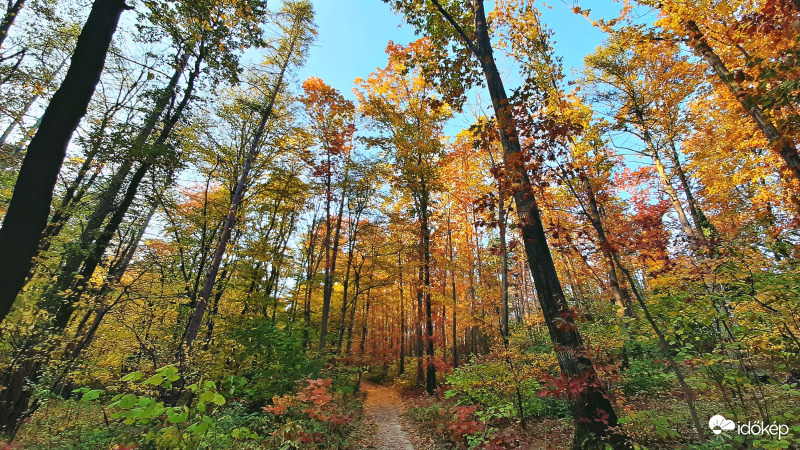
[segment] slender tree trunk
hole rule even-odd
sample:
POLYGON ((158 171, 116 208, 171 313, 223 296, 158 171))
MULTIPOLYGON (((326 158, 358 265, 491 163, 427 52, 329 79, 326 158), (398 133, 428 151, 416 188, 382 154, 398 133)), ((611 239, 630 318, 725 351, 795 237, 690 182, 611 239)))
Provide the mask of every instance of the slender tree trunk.
MULTIPOLYGON (((97 220, 90 227, 88 223, 81 236, 81 245, 88 249, 87 256, 80 253, 71 256, 63 266, 55 287, 48 295, 60 299, 64 290, 71 293, 63 297, 65 301, 58 301, 58 311, 54 322, 57 330, 63 329, 68 323, 75 304, 80 300, 81 295, 102 259, 105 252, 136 197, 140 185, 146 174, 154 165, 150 162, 145 162, 139 166, 129 182, 121 202, 112 209, 110 204, 103 208, 96 209, 93 218, 97 220), (93 228, 101 226, 107 212, 111 212, 111 219, 98 231, 93 228), (74 276, 80 265, 79 277, 74 276)), ((189 102, 196 77, 199 73, 202 58, 198 58, 189 80, 183 96, 173 115, 168 119, 155 142, 156 147, 165 144, 173 129, 189 102)), ((185 65, 186 57, 183 63, 173 76, 170 87, 157 105, 157 109, 163 110, 185 65)), ((143 131, 138 136, 137 145, 143 145, 155 127, 155 123, 148 122, 143 131)), ((109 201, 116 197, 116 192, 112 195, 105 191, 104 195, 109 201)), ((149 116, 153 121, 157 120, 161 113, 149 116)))
POLYGON ((227 244, 243 198, 252 165, 258 153, 267 123, 272 117, 272 112, 279 94, 283 87, 283 81, 292 59, 298 42, 298 36, 292 36, 288 51, 281 64, 277 80, 261 114, 261 119, 254 136, 240 177, 234 189, 229 210, 213 257, 206 276, 204 286, 187 327, 184 340, 185 348, 190 349, 198 334, 206 308, 214 286, 222 259, 227 249, 227 244))
POLYGON ((367 289, 365 304, 364 316, 362 323, 362 330, 360 344, 360 354, 363 358, 366 354, 366 340, 368 328, 368 324, 370 307, 370 289, 367 289))
POLYGON ((796 147, 789 138, 782 134, 753 98, 748 94, 709 44, 695 21, 691 20, 681 22, 690 38, 690 45, 699 55, 703 57, 737 100, 746 112, 750 115, 769 142, 778 152, 795 178, 800 180, 800 157, 796 147))
MULTIPOLYGON (((117 170, 104 191, 81 233, 79 240, 82 251, 70 253, 62 265, 57 282, 46 295, 49 308, 59 307, 59 311, 71 312, 72 304, 80 295, 80 287, 85 286, 117 228, 102 225, 111 213, 114 224, 118 226, 136 194, 139 184, 147 170, 153 165, 149 163, 142 164, 130 182, 122 203, 128 202, 126 206, 113 204, 134 164, 131 159, 127 158, 117 170), (73 293, 72 300, 61 306, 61 293, 71 288, 73 293), (74 277, 79 271, 84 274, 89 273, 89 277, 79 278, 74 277)), ((185 66, 185 57, 182 65, 177 68, 170 81, 167 88, 161 96, 147 119, 144 127, 137 136, 134 144, 138 149, 145 144, 156 125, 171 97, 185 66)), ((166 124, 160 135, 157 144, 164 144, 175 122, 166 124)), ((51 235, 61 229, 68 218, 65 214, 58 218, 61 223, 48 230, 51 235)), ((184 108, 189 96, 188 91, 181 104, 184 108)), ((57 321, 64 321, 65 317, 60 317, 57 321)), ((45 249, 50 244, 44 242, 45 249)), ((184 109, 180 107, 178 114, 184 109)))
POLYGON ((673 206, 677 214, 683 230, 686 235, 690 240, 690 244, 696 247, 698 242, 698 238, 697 234, 690 223, 676 191, 669 176, 658 152, 655 147, 651 147, 651 156, 663 187, 673 206))
MULTIPOLYGON (((326 261, 326 266, 323 293, 323 306, 322 319, 318 349, 320 353, 325 351, 331 300, 333 289, 333 280, 338 253, 343 211, 344 209, 346 193, 346 188, 348 176, 347 174, 349 167, 346 166, 343 187, 342 185, 341 195, 336 222, 333 233, 333 243, 327 242, 326 254, 330 248, 330 259, 326 261)), ((327 234, 330 239, 330 229, 327 234)), ((328 225, 330 222, 330 215, 328 218, 328 225)), ((348 160, 347 166, 350 165, 348 160)))
POLYGON ((0 24, 0 49, 8 35, 9 30, 15 21, 17 16, 24 5, 26 0, 9 0, 8 3, 6 12, 0 24))
MULTIPOLYGON (((21 123, 24 117, 32 106, 41 96, 41 91, 37 91, 25 105, 22 110, 18 113, 0 137, 0 148, 4 145, 6 141, 15 128, 21 123)), ((49 87, 50 85, 65 66, 69 59, 69 57, 65 57, 62 61, 45 85, 45 86, 49 87)), ((2 45, 2 41, 4 38, 4 33, 0 28, 0 46, 2 45)), ((17 3, 22 3, 22 0, 18 0, 17 3)))
POLYGON ((424 277, 423 258, 420 253, 420 264, 418 268, 418 275, 416 311, 416 315, 414 323, 416 339, 415 352, 417 359, 417 370, 416 377, 418 385, 424 385, 426 375, 423 369, 424 340, 422 331, 423 325, 424 285, 424 277))
POLYGON ((403 374, 405 371, 405 336, 406 332, 405 325, 405 316, 404 293, 403 275, 402 254, 402 248, 398 253, 398 264, 400 299, 400 335, 399 368, 399 374, 403 374))
POLYGON ((616 310, 618 316, 631 315, 630 306, 630 300, 627 294, 621 289, 612 254, 616 252, 612 247, 608 240, 602 220, 594 190, 588 177, 585 173, 581 173, 581 180, 584 192, 587 197, 587 203, 588 207, 586 212, 592 225, 596 232, 598 237, 598 245, 606 265, 606 271, 609 283, 614 299, 616 310))
POLYGON ((502 181, 498 181, 499 186, 498 191, 498 222, 500 243, 501 263, 501 335, 507 346, 509 334, 509 316, 508 279, 508 256, 506 240, 506 229, 507 223, 506 218, 505 197, 505 192, 502 186, 502 181))
POLYGON ((707 238, 706 234, 715 234, 716 230, 698 204, 695 198, 688 181, 688 177, 683 169, 674 141, 671 141, 669 147, 666 152, 667 157, 673 165, 675 174, 677 175, 687 200, 688 208, 693 221, 698 239, 707 244, 707 238))
POLYGON ((338 353, 341 353, 346 325, 348 305, 348 293, 350 285, 350 276, 352 265, 353 254, 352 249, 348 251, 348 258, 345 275, 343 282, 343 290, 341 311, 341 322, 339 328, 339 332, 337 346, 338 353))
POLYGON ((351 307, 347 333, 347 346, 346 353, 349 357, 351 355, 353 330, 355 322, 355 314, 357 307, 357 302, 360 291, 361 270, 363 266, 364 260, 362 257, 362 260, 358 267, 354 271, 355 278, 354 283, 354 288, 355 294, 353 299, 353 303, 351 307))
POLYGON ((428 202, 429 203, 426 181, 422 180, 422 206, 420 215, 421 233, 422 231, 423 271, 424 275, 423 284, 425 304, 426 351, 427 349, 426 370, 426 390, 429 395, 433 395, 437 387, 434 357, 434 335, 432 315, 431 269, 430 238, 428 202))
POLYGON ((86 112, 104 66, 106 55, 122 11, 129 7, 122 0, 95 0, 88 18, 78 39, 66 77, 43 114, 41 125, 30 143, 18 175, 12 197, 0 231, 0 254, 7 255, 0 259, 0 322, 6 317, 26 279, 39 248, 39 239, 46 226, 57 178, 71 137, 86 112))
POLYGON ((705 442, 704 424, 699 418, 695 405, 693 392, 686 383, 681 370, 674 358, 673 351, 666 337, 663 333, 650 314, 649 310, 630 273, 622 264, 618 256, 614 255, 615 261, 620 269, 626 276, 636 299, 651 327, 658 337, 661 352, 667 359, 670 367, 673 371, 683 392, 699 438, 701 443, 705 442))
POLYGON ((452 322, 451 326, 452 330, 452 349, 453 367, 458 368, 457 327, 457 306, 456 283, 456 275, 454 259, 454 251, 452 239, 452 234, 449 211, 448 209, 447 224, 448 241, 452 295, 452 322))
POLYGON ((565 376, 575 379, 581 379, 584 388, 572 400, 575 422, 574 447, 597 447, 596 438, 609 435, 608 428, 617 426, 617 417, 603 384, 598 378, 591 360, 586 352, 572 314, 566 302, 546 238, 534 190, 525 166, 519 162, 522 151, 516 126, 501 77, 494 60, 484 8, 483 0, 473 0, 475 33, 477 44, 473 43, 453 18, 446 13, 436 0, 431 0, 440 12, 460 34, 465 43, 479 60, 484 73, 498 124, 497 128, 504 153, 504 163, 515 187, 513 194, 526 254, 533 277, 535 287, 562 372, 565 376))
MULTIPOLYGON (((204 286, 187 327, 184 343, 187 348, 191 347, 198 334, 208 302, 217 279, 217 275, 224 255, 227 249, 227 245, 241 204, 244 197, 244 193, 252 165, 257 155, 266 124, 271 117, 271 106, 263 113, 239 179, 235 187, 229 210, 224 224, 223 229, 205 279, 204 286)), ((277 95, 274 91, 272 103, 277 95)))

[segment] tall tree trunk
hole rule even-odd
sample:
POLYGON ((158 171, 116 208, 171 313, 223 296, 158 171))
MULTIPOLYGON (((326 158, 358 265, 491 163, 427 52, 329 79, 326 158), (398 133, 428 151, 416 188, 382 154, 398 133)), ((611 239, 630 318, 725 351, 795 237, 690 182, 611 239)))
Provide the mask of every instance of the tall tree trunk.
POLYGON ((665 191, 671 202, 681 224, 682 229, 688 238, 692 246, 696 248, 698 243, 698 236, 688 219, 682 204, 668 174, 658 151, 655 147, 651 147, 651 156, 660 179, 665 191))
MULTIPOLYGON (((737 100, 746 112, 750 115, 769 142, 778 152, 795 178, 800 180, 800 157, 796 147, 789 138, 783 135, 759 106, 745 90, 708 43, 695 21, 691 20, 681 22, 690 38, 690 45, 699 55, 703 57, 737 100)), ((795 202, 798 196, 794 196, 795 202)))
POLYGON ((508 345, 509 329, 509 306, 508 289, 509 285, 508 278, 508 256, 506 240, 506 229, 507 223, 506 219, 505 196, 505 192, 502 186, 502 181, 498 180, 498 221, 500 245, 501 263, 501 335, 506 345, 508 345))
POLYGON ((422 200, 420 216, 421 234, 422 232, 423 271, 424 275, 423 284, 425 303, 426 352, 427 350, 426 369, 426 390, 429 395, 433 395, 437 387, 434 357, 434 335, 432 315, 431 266, 430 236, 429 219, 429 196, 426 183, 423 178, 422 183, 422 200))
POLYGON ((398 374, 404 374, 405 370, 405 336, 406 332, 405 325, 405 316, 404 293, 403 275, 402 254, 402 249, 398 251, 398 270, 399 276, 400 306, 400 340, 399 344, 400 348, 399 353, 399 369, 398 374))
POLYGON ((630 300, 626 292, 622 292, 612 254, 616 251, 609 242, 603 224, 595 193, 590 181, 587 175, 581 171, 581 180, 584 192, 587 197, 587 208, 586 212, 592 225, 596 232, 598 237, 597 244, 602 254, 606 269, 609 284, 613 295, 617 316, 631 315, 630 306, 630 300))
POLYGON ((415 352, 417 360, 417 371, 416 376, 418 385, 424 385, 426 373, 423 370, 424 341, 422 329, 423 325, 424 285, 424 277, 423 258, 420 250, 420 264, 418 268, 418 279, 416 297, 416 311, 414 324, 416 337, 415 352))
POLYGON ((291 38, 287 53, 281 63, 280 70, 274 87, 261 114, 261 119, 253 138, 242 172, 234 189, 229 210, 213 257, 206 276, 204 286, 192 315, 187 325, 184 342, 186 348, 191 349, 192 345, 198 334, 206 308, 214 286, 222 259, 226 251, 236 217, 243 199, 251 168, 256 157, 268 122, 272 117, 273 108, 282 89, 284 78, 294 55, 295 49, 298 44, 299 37, 295 34, 291 38))
POLYGON ((686 383, 681 370, 674 358, 673 350, 669 344, 669 342, 650 314, 648 308, 631 275, 629 270, 622 265, 618 255, 614 255, 615 261, 628 280, 635 297, 651 327, 658 337, 661 352, 666 358, 683 392, 699 438, 702 444, 705 442, 705 436, 704 425, 699 418, 695 405, 693 393, 691 389, 686 383))
POLYGON ((107 52, 122 12, 129 7, 121 0, 95 0, 88 18, 78 39, 66 77, 43 114, 41 125, 29 145, 16 181, 15 187, 0 232, 0 254, 6 255, 0 261, 0 322, 6 317, 26 279, 39 248, 39 239, 46 226, 57 178, 71 137, 85 113, 103 69, 107 52))
MULTIPOLYGON (((41 91, 37 91, 35 95, 32 96, 22 109, 15 117, 0 137, 0 148, 4 145, 6 141, 15 128, 21 123, 24 117, 32 106, 41 96, 41 91)), ((65 57, 44 86, 49 87, 50 85, 65 66, 69 59, 69 57, 65 57)), ((2 40, 4 39, 4 35, 2 29, 0 29, 0 47, 2 44, 2 40)), ((23 0, 17 0, 17 3, 21 3, 23 0)))
POLYGON ((346 325, 348 305, 348 293, 350 285, 350 276, 352 265, 352 257, 353 259, 352 251, 348 251, 348 259, 345 273, 345 277, 343 281, 343 290, 341 311, 341 320, 339 328, 339 333, 337 341, 337 352, 341 353, 346 325))
MULTIPOLYGON (((131 159, 127 158, 117 170, 111 181, 102 194, 79 237, 81 251, 69 253, 61 268, 56 284, 50 288, 45 297, 49 308, 59 308, 59 316, 62 311, 71 313, 72 304, 79 298, 81 289, 89 280, 116 230, 110 223, 120 224, 135 197, 139 184, 147 171, 153 166, 149 163, 143 163, 131 179, 121 204, 115 205, 115 200, 134 164, 131 159), (72 297, 61 307, 61 293, 72 287, 72 297), (89 277, 75 278, 79 270, 84 276, 87 272, 89 277), (112 219, 103 227, 103 223, 108 217, 111 213, 112 219)), ((187 60, 183 58, 182 63, 175 71, 166 89, 160 97, 147 119, 144 127, 138 134, 134 143, 135 147, 140 148, 144 145, 156 126, 160 117, 173 94, 187 60)), ((173 116, 174 121, 168 121, 155 144, 164 144, 178 118, 173 116)), ((186 93, 176 114, 180 114, 188 101, 196 72, 192 76, 186 93)), ((58 219, 61 223, 48 230, 51 237, 63 227, 63 222, 69 218, 63 215, 58 219)), ((62 322, 68 318, 60 317, 57 321, 62 322)), ((45 243, 44 248, 50 245, 45 243)))
POLYGON ((6 11, 2 20, 0 23, 0 49, 8 35, 9 31, 21 9, 22 9, 26 0, 9 0, 8 2, 6 11))
POLYGON ((243 168, 234 190, 229 209, 224 225, 207 273, 205 279, 204 285, 187 326, 184 341, 185 346, 190 349, 199 331, 206 308, 216 282, 219 269, 228 244, 239 209, 244 197, 244 193, 252 165, 257 155, 267 123, 272 115, 271 110, 278 93, 277 85, 268 106, 262 114, 261 119, 251 145, 243 168))
POLYGON ((712 235, 716 234, 716 229, 701 209, 696 200, 689 184, 688 179, 681 163, 676 145, 674 140, 670 140, 670 145, 666 152, 667 157, 673 165, 673 172, 677 175, 688 204, 689 213, 693 221, 698 239, 702 242, 707 244, 707 233, 712 235))
POLYGON ((362 256, 362 261, 354 270, 355 279, 354 282, 354 290, 355 292, 352 305, 351 307, 347 333, 347 345, 346 354, 350 357, 352 348, 352 338, 355 321, 355 315, 357 307, 357 302, 360 291, 361 270, 365 261, 362 256))
POLYGON ((367 289, 365 304, 364 316, 362 323, 362 330, 360 344, 360 354, 363 358, 366 354, 366 340, 368 328, 368 324, 370 307, 370 289, 367 289))
POLYGON ((519 163, 521 151, 519 136, 505 89, 494 60, 484 8, 483 0, 473 0, 475 33, 478 44, 473 43, 457 22, 441 7, 437 0, 430 0, 458 32, 464 42, 479 60, 486 79, 497 121, 497 128, 503 150, 506 173, 510 174, 515 188, 513 194, 526 254, 533 277, 535 287, 562 372, 565 376, 583 381, 583 388, 572 400, 575 422, 574 447, 597 446, 596 438, 609 435, 608 428, 617 426, 617 415, 585 349, 570 309, 566 302, 547 241, 533 187, 524 164, 519 163))
POLYGON ((448 209, 447 224, 448 244, 449 250, 450 270, 451 278, 452 300, 452 322, 451 326, 452 330, 452 349, 453 367, 458 368, 457 327, 457 306, 456 283, 456 274, 454 260, 454 251, 452 239, 452 234, 449 211, 448 209))
MULTIPOLYGON (((345 202, 349 165, 349 157, 345 172, 344 181, 341 192, 341 196, 335 225, 333 233, 333 243, 330 242, 330 229, 328 232, 328 239, 326 251, 330 250, 330 259, 326 261, 325 277, 323 291, 323 307, 318 350, 321 353, 325 351, 331 301, 333 289, 333 280, 339 247, 339 242, 342 222, 342 218, 345 202)), ((328 226, 330 226, 330 216, 328 216, 328 226)))
MULTIPOLYGON (((80 272, 80 276, 75 277, 73 273, 66 274, 62 272, 62 276, 70 280, 62 279, 57 284, 61 289, 73 280, 76 280, 69 294, 64 297, 64 301, 59 304, 53 325, 56 330, 63 330, 67 325, 74 309, 75 304, 79 301, 86 285, 92 277, 115 233, 135 198, 139 185, 152 165, 145 163, 138 168, 130 182, 122 201, 98 237, 80 272)), ((62 289, 53 294, 60 297, 62 289)))
MULTIPOLYGON (((88 223, 81 235, 81 245, 89 251, 86 255, 80 252, 70 256, 63 266, 55 287, 48 294, 51 298, 54 296, 60 299, 64 291, 70 291, 58 304, 58 310, 55 321, 55 329, 60 330, 67 325, 75 304, 79 301, 88 283, 92 278, 106 251, 138 193, 139 187, 146 174, 153 166, 153 162, 145 162, 140 164, 129 182, 121 202, 112 209, 110 204, 103 208, 95 209, 92 219, 96 219, 90 228, 88 223), (93 229, 102 225, 106 212, 112 213, 107 223, 99 230, 93 229), (75 276, 78 271, 79 277, 75 276)), ((193 70, 190 75, 182 98, 171 117, 166 121, 155 143, 156 147, 165 144, 190 100, 196 78, 199 74, 202 57, 198 57, 193 70)), ((144 129, 137 137, 136 145, 144 145, 147 138, 155 128, 155 124, 169 100, 186 63, 187 58, 183 58, 182 63, 171 79, 170 86, 157 104, 158 114, 151 115, 144 129)), ((107 190, 103 196, 111 202, 116 195, 116 191, 112 196, 107 190)))

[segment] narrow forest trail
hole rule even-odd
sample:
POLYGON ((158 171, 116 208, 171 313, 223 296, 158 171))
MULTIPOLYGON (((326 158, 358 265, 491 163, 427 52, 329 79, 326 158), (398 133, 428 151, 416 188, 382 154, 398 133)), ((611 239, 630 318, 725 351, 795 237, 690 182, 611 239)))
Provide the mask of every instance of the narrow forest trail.
POLYGON ((414 450, 415 448, 404 426, 406 422, 400 417, 405 408, 396 389, 364 382, 362 389, 367 395, 365 405, 365 415, 368 421, 372 422, 375 427, 375 432, 371 439, 371 443, 362 447, 383 450, 414 450))

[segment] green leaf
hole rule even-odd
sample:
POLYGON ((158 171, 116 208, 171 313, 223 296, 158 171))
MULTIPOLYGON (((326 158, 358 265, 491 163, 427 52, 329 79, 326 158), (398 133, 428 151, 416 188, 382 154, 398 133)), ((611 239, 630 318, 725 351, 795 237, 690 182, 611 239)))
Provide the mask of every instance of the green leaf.
POLYGON ((138 371, 130 373, 122 378, 122 381, 129 382, 137 381, 143 378, 144 374, 139 371, 138 371))
POLYGON ((159 373, 157 373, 149 378, 143 382, 143 384, 148 385, 160 386, 163 382, 163 376, 159 373))
POLYGON ((119 407, 123 409, 130 409, 137 405, 138 400, 137 396, 133 394, 126 394, 117 402, 119 407))
POLYGON ((103 391, 101 390, 90 390, 86 392, 85 392, 81 398, 82 403, 83 402, 89 402, 98 399, 100 395, 103 391))
POLYGON ((189 413, 188 408, 185 407, 181 408, 176 408, 166 409, 166 414, 168 419, 170 423, 174 424, 181 423, 185 422, 188 418, 189 413))
POLYGON ((225 398, 221 395, 217 393, 217 394, 214 395, 212 399, 212 402, 218 405, 224 405, 225 403, 225 398))

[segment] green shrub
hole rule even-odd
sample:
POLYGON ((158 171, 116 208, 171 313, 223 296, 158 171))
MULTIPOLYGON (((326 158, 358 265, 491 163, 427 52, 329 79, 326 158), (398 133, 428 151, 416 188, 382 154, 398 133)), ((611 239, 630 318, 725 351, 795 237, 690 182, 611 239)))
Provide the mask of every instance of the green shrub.
POLYGON ((482 409, 476 414, 487 420, 494 419, 514 418, 519 416, 519 402, 521 397, 523 414, 527 418, 547 416, 560 418, 570 416, 571 408, 566 400, 539 396, 540 386, 538 381, 530 377, 518 377, 516 381, 506 362, 494 362, 476 363, 472 362, 456 369, 445 379, 450 388, 446 394, 447 398, 456 398, 459 405, 479 405, 482 409))
POLYGON ((635 394, 650 393, 660 390, 672 385, 675 376, 664 364, 656 362, 651 359, 633 359, 629 361, 630 366, 625 374, 621 386, 623 392, 629 395, 635 394))
POLYGON ((364 376, 365 380, 372 383, 382 384, 389 380, 390 376, 390 369, 388 365, 380 365, 378 366, 371 366, 367 372, 364 376))
POLYGON ((236 377, 226 377, 224 385, 231 396, 244 398, 263 405, 274 397, 294 391, 297 380, 317 377, 325 362, 321 359, 308 359, 299 333, 290 334, 283 330, 274 326, 271 322, 263 319, 254 319, 233 332, 233 337, 240 346, 240 350, 235 355, 241 369, 236 377))

